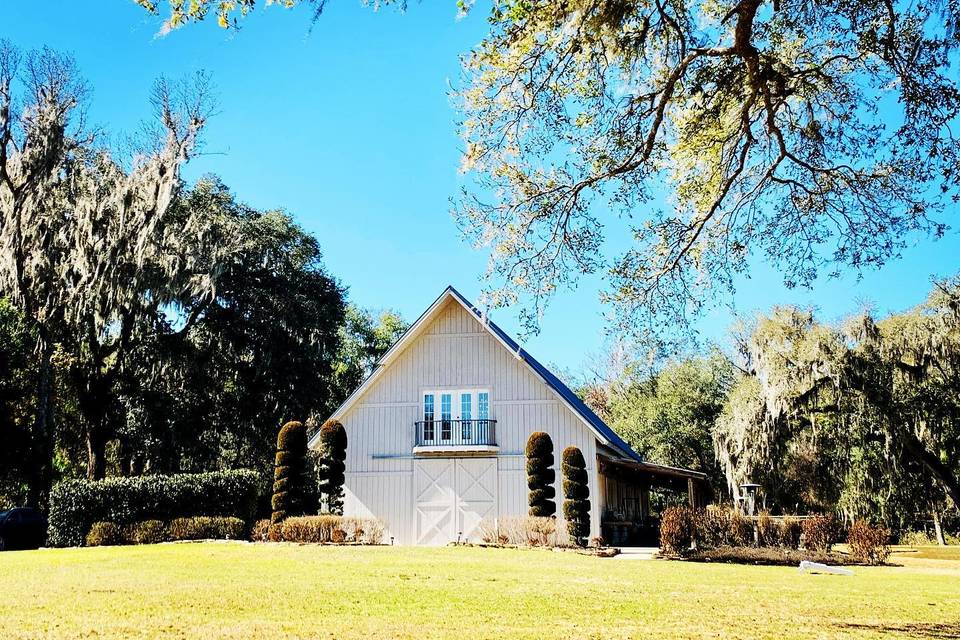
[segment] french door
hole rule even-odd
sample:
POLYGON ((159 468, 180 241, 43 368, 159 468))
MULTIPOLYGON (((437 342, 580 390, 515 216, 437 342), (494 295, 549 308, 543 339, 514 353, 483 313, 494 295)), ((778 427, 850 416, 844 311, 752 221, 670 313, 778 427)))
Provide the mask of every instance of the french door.
POLYGON ((486 441, 488 422, 490 418, 490 399, 488 390, 470 389, 425 391, 423 395, 423 406, 422 439, 425 443, 448 444, 472 444, 479 439, 486 441))

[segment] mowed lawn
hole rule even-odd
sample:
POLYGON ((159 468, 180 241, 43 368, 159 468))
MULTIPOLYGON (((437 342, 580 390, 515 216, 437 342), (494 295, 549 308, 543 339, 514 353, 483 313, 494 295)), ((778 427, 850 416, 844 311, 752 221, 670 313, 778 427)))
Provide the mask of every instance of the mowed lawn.
POLYGON ((0 638, 457 638, 764 638, 861 637, 960 638, 960 553, 915 553, 893 557, 902 567, 855 568, 855 577, 799 575, 796 569, 595 558, 551 551, 464 548, 332 547, 230 543, 196 543, 127 547, 6 552, 0 555, 0 638))

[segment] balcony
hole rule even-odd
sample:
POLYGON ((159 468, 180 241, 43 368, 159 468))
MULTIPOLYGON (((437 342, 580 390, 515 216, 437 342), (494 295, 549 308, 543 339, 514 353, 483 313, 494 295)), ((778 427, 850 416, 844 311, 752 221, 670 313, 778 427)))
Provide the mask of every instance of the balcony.
POLYGON ((496 420, 488 419, 460 420, 461 419, 421 421, 415 422, 415 454, 444 454, 460 452, 471 453, 496 452, 498 449, 496 437, 496 420))

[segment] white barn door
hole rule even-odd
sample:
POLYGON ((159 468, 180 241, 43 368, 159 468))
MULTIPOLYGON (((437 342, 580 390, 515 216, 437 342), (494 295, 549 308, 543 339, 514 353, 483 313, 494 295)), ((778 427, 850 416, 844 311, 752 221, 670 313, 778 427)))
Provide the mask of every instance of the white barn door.
POLYGON ((497 460, 493 458, 434 458, 415 460, 413 473, 416 527, 416 543, 420 545, 443 545, 457 540, 458 536, 463 540, 475 537, 477 526, 483 518, 497 518, 497 460))
POLYGON ((478 524, 485 518, 497 518, 497 460, 493 458, 457 459, 456 468, 456 499, 457 531, 465 541, 476 537, 478 524))
POLYGON ((414 461, 414 489, 416 528, 416 545, 444 545, 455 535, 454 498, 454 464, 452 459, 426 459, 414 461))

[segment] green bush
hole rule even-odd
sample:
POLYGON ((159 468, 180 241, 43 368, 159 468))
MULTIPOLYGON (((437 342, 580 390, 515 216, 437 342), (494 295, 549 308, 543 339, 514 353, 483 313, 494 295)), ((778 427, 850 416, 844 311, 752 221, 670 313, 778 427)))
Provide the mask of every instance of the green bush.
POLYGON ((123 530, 124 541, 131 544, 155 544, 168 541, 170 538, 169 531, 165 523, 159 520, 152 519, 137 522, 126 525, 123 530))
POLYGON ((853 522, 849 530, 847 540, 851 555, 857 560, 866 564, 877 565, 885 563, 891 552, 889 545, 890 532, 884 527, 874 527, 862 519, 853 522))
POLYGON ((691 508, 684 506, 667 508, 661 515, 660 524, 660 541, 661 549, 664 554, 682 556, 689 553, 697 534, 697 522, 702 519, 691 508))
POLYGON ((155 519, 166 521, 176 518, 203 514, 236 517, 246 521, 252 520, 259 488, 259 478, 256 473, 246 470, 236 470, 197 474, 159 475, 105 479, 98 481, 74 480, 63 482, 55 486, 50 496, 48 544, 52 546, 77 546, 83 544, 92 524, 99 521, 114 523, 121 527, 144 520, 155 519))
POLYGON ((588 478, 585 462, 581 450, 571 445, 563 451, 561 468, 563 476, 563 489, 565 497, 563 505, 563 514, 567 524, 567 531, 575 545, 584 546, 590 534, 590 508, 588 478))
POLYGON ((555 479, 553 443, 548 433, 538 431, 531 434, 526 445, 526 468, 529 493, 528 498, 529 509, 527 514, 532 517, 550 517, 556 513, 555 492, 554 484, 555 479))
POLYGON ((837 526, 834 517, 827 515, 816 515, 802 520, 802 537, 804 547, 809 550, 821 552, 829 552, 836 537, 837 526))
POLYGON ((123 544, 124 540, 123 532, 120 526, 112 522, 105 522, 99 521, 92 524, 87 534, 85 542, 86 546, 111 546, 123 544))
POLYGON ((303 515, 307 510, 304 472, 306 467, 307 440, 305 427, 301 422, 292 421, 283 425, 278 433, 274 475, 273 495, 271 501, 272 511, 271 522, 276 524, 291 516, 303 515))
POLYGON ((346 449, 348 444, 346 430, 340 422, 335 420, 329 420, 321 426, 319 438, 319 460, 317 473, 319 494, 327 512, 336 515, 343 515, 343 488, 345 481, 345 469, 346 449))
POLYGON ((170 536, 171 540, 192 540, 215 539, 240 540, 246 537, 246 524, 238 518, 228 517, 194 516, 196 517, 179 518, 172 520, 169 527, 170 536))

